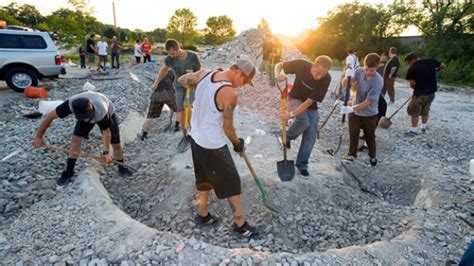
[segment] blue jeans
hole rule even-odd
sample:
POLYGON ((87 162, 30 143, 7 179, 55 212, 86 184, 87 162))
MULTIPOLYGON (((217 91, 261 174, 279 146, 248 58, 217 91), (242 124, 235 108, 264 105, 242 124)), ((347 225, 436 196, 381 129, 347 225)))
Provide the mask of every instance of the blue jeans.
POLYGON ((316 142, 317 128, 319 120, 319 114, 317 110, 307 109, 306 111, 299 115, 295 118, 293 123, 290 127, 287 132, 287 136, 288 140, 293 140, 302 134, 302 139, 297 156, 296 163, 296 167, 300 170, 308 170, 308 162, 313 148, 316 142))

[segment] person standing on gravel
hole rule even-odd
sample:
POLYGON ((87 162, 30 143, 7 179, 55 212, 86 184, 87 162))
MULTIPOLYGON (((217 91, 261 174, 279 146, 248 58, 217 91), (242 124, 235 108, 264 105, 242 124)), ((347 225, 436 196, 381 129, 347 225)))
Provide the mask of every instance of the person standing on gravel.
POLYGON ((359 59, 358 58, 356 49, 350 48, 345 49, 347 53, 347 57, 345 58, 343 71, 339 82, 338 83, 338 89, 336 95, 336 99, 340 98, 342 94, 341 90, 345 88, 342 87, 342 81, 347 75, 347 73, 354 73, 354 71, 350 71, 350 70, 354 70, 358 68, 360 65, 359 59))
POLYGON ((97 47, 99 59, 98 70, 102 69, 105 70, 107 61, 107 48, 108 46, 104 36, 102 36, 100 41, 97 43, 97 47))
POLYGON ((302 176, 309 177, 308 167, 309 159, 314 146, 316 142, 317 128, 319 119, 318 108, 318 103, 322 102, 327 92, 331 79, 329 72, 332 65, 332 61, 330 57, 323 55, 317 57, 313 63, 303 60, 295 60, 278 63, 275 67, 276 82, 282 82, 286 80, 286 76, 281 73, 283 69, 285 74, 295 74, 296 76, 293 88, 290 92, 288 98, 288 107, 289 111, 281 118, 287 121, 290 119, 295 118, 287 133, 287 144, 287 148, 290 148, 290 141, 295 139, 302 134, 302 139, 295 164, 302 176))
POLYGON ((151 127, 152 119, 160 117, 162 110, 165 104, 170 108, 172 112, 176 112, 176 101, 175 92, 173 84, 175 78, 173 72, 174 71, 169 70, 165 77, 158 85, 156 90, 152 94, 150 98, 149 110, 148 111, 147 118, 144 124, 141 137, 140 137, 142 141, 148 138, 148 133, 151 127))
MULTIPOLYGON (((376 148, 375 131, 377 127, 378 115, 379 111, 378 104, 383 84, 383 78, 377 73, 377 69, 380 59, 379 55, 375 53, 369 53, 364 60, 364 67, 360 67, 355 70, 354 77, 350 83, 356 87, 355 97, 351 102, 351 106, 341 106, 341 114, 348 114, 350 139, 349 152, 345 161, 353 162, 357 156, 360 129, 364 131, 364 138, 367 143, 371 166, 376 166, 377 162, 376 155, 376 148)), ((344 78, 343 83, 343 87, 348 87, 348 78, 344 78)))
POLYGON ((383 97, 388 92, 389 97, 390 101, 390 105, 395 103, 395 90, 394 85, 400 65, 399 59, 397 55, 398 51, 399 50, 395 47, 391 47, 389 50, 389 56, 390 58, 386 65, 384 69, 383 75, 384 81, 384 86, 382 92, 383 97))
POLYGON ((143 54, 141 50, 140 44, 140 40, 137 39, 134 47, 134 54, 136 61, 137 64, 139 64, 141 60, 141 58, 143 54))
POLYGON ((228 199, 234 218, 233 231, 242 237, 253 238, 257 236, 257 230, 248 224, 243 215, 241 188, 241 181, 227 144, 227 139, 231 140, 235 152, 240 153, 244 151, 244 140, 238 137, 233 124, 234 110, 238 101, 238 93, 235 88, 248 84, 253 85, 252 80, 255 74, 255 67, 248 59, 240 59, 225 71, 218 70, 210 71, 203 70, 183 75, 179 79, 180 84, 184 87, 196 88, 196 98, 194 104, 194 114, 191 119, 191 147, 196 181, 198 209, 196 220, 197 225, 208 225, 213 224, 219 220, 208 212, 208 202, 210 191, 213 189, 218 199, 228 199))
MULTIPOLYGON (((177 80, 178 78, 187 73, 195 72, 201 70, 201 64, 197 55, 193 52, 182 49, 177 41, 173 39, 168 39, 165 44, 165 48, 168 54, 164 61, 164 65, 160 70, 155 80, 151 86, 151 90, 155 91, 158 85, 167 73, 169 69, 173 70, 177 80)), ((184 110, 185 106, 184 105, 186 97, 186 88, 179 84, 176 80, 174 84, 176 92, 176 105, 177 109, 176 116, 176 121, 174 129, 174 133, 180 131, 180 122, 184 122, 184 118, 185 114, 184 110)), ((194 100, 194 89, 190 95, 190 103, 192 104, 194 100)), ((183 135, 185 134, 185 130, 183 126, 183 135)))
POLYGON ((111 46, 110 44, 111 52, 111 60, 112 68, 116 68, 119 69, 120 67, 120 57, 119 59, 120 54, 120 50, 121 46, 119 42, 118 41, 116 36, 113 36, 112 39, 111 46), (117 65, 115 67, 115 61, 117 65))
POLYGON ((95 64, 95 56, 97 53, 97 48, 95 42, 95 35, 93 34, 92 33, 86 42, 86 49, 88 64, 89 64, 89 68, 95 64))
MULTIPOLYGON (((118 121, 113 103, 104 95, 100 93, 88 91, 72 96, 61 104, 53 111, 46 115, 36 132, 33 142, 33 147, 42 147, 46 145, 43 138, 46 131, 50 126, 53 120, 57 118, 64 118, 73 113, 77 120, 71 140, 70 151, 67 161, 67 166, 65 170, 57 181, 57 185, 66 185, 71 181, 74 174, 74 169, 81 147, 81 142, 85 136, 87 139, 89 133, 96 123, 102 131, 103 145, 102 160, 107 163, 111 163, 112 159, 109 153, 110 143, 113 149, 116 161, 123 162, 123 153, 121 148, 118 121)), ((131 175, 131 171, 125 167, 118 165, 119 173, 123 175, 131 175)))
POLYGON ((430 107, 435 97, 435 93, 437 90, 437 73, 446 67, 444 64, 435 59, 420 59, 413 53, 409 53, 405 58, 405 62, 410 66, 406 75, 406 80, 408 80, 413 91, 413 95, 408 105, 407 110, 408 114, 411 118, 411 128, 407 135, 409 136, 413 136, 417 135, 418 120, 420 115, 422 120, 420 127, 422 134, 426 132, 429 115, 430 107))
POLYGON ((152 61, 151 60, 151 54, 152 46, 148 39, 149 38, 144 38, 144 42, 140 45, 141 51, 143 53, 144 63, 152 61))

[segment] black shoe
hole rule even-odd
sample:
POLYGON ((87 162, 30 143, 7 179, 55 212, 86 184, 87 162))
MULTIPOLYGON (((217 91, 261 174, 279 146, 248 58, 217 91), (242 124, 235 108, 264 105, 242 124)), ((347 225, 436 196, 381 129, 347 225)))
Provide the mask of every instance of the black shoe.
POLYGON ((142 131, 142 135, 140 137, 141 141, 143 141, 147 139, 148 139, 148 137, 147 133, 143 132, 142 131))
POLYGON ((198 214, 195 218, 195 224, 203 226, 210 225, 214 224, 220 220, 218 218, 214 216, 209 213, 208 213, 206 217, 203 217, 198 214))
POLYGON ((239 227, 234 223, 233 227, 233 231, 243 237, 249 238, 254 238, 258 236, 258 233, 256 229, 248 224, 247 222, 243 222, 245 223, 240 227, 239 227))
POLYGON ((374 158, 370 158, 370 163, 372 166, 376 166, 377 164, 377 160, 374 156, 374 158))
POLYGON ((62 186, 64 186, 71 182, 72 182, 72 178, 74 174, 74 172, 71 173, 66 171, 63 171, 60 178, 57 181, 57 185, 62 186))
POLYGON ((291 142, 288 138, 286 142, 286 147, 287 149, 291 149, 291 142))
POLYGON ((180 125, 179 124, 174 126, 173 132, 179 132, 180 130, 180 125))
POLYGON ((118 169, 119 167, 119 171, 120 175, 125 177, 132 176, 133 174, 133 172, 129 169, 128 168, 123 166, 119 166, 118 169))
POLYGON ((414 132, 410 130, 411 131, 406 132, 405 135, 405 136, 410 137, 414 137, 418 135, 417 132, 414 132))
POLYGON ((303 169, 302 169, 298 171, 300 172, 300 174, 304 177, 308 177, 309 176, 309 172, 307 170, 303 169))
POLYGON ((426 128, 422 128, 421 131, 422 134, 425 134, 426 132, 426 128))

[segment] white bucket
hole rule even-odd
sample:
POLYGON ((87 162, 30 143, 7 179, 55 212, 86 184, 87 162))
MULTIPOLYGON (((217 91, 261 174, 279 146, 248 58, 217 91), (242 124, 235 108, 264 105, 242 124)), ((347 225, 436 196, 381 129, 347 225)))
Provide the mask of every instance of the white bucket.
POLYGON ((39 106, 38 108, 39 112, 43 114, 43 116, 47 115, 47 114, 56 109, 56 107, 62 103, 64 102, 62 101, 41 101, 39 102, 39 106))

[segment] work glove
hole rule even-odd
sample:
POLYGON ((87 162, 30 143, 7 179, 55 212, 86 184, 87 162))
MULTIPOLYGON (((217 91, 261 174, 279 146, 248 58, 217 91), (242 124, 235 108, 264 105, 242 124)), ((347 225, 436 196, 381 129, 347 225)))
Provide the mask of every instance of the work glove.
POLYGON ((341 110, 341 114, 344 115, 352 113, 354 111, 353 108, 354 107, 348 106, 342 106, 341 110))
POLYGON ((334 104, 335 107, 338 107, 343 105, 344 103, 344 102, 340 100, 336 100, 334 104))
POLYGON ((244 151, 244 140, 241 138, 239 138, 239 143, 233 143, 233 147, 235 152, 239 153, 244 151))

